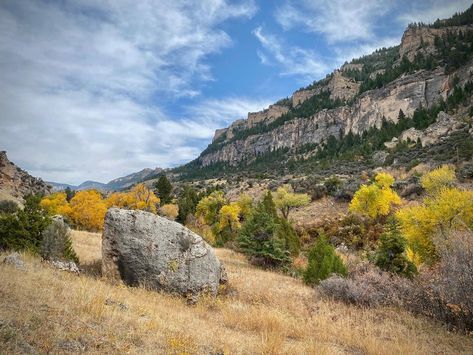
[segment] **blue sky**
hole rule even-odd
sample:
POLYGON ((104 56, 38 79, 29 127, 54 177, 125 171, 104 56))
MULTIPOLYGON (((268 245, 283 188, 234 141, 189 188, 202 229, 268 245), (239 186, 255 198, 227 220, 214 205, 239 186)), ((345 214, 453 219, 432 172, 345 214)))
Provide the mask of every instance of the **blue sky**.
POLYGON ((172 167, 194 159, 211 141, 214 130, 246 116, 247 112, 263 109, 269 104, 324 76, 351 58, 370 53, 376 48, 398 44, 406 25, 413 21, 429 22, 466 9, 471 3, 458 0, 447 1, 429 0, 420 1, 368 0, 363 1, 327 0, 283 0, 277 1, 237 0, 233 1, 215 0, 186 1, 174 0, 85 0, 81 1, 65 0, 2 0, 0 6, 0 148, 7 151, 10 159, 31 173, 46 180, 77 184, 87 179, 106 181, 148 167, 172 167))

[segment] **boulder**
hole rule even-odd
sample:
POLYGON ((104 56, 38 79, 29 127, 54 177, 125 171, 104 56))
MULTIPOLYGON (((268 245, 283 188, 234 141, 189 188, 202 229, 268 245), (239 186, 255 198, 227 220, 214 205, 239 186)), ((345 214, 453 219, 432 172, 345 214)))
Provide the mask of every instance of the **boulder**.
POLYGON ((215 296, 219 285, 227 281, 224 268, 216 256, 212 248, 198 235, 179 224, 148 212, 113 208, 106 213, 102 242, 102 274, 108 278, 121 280, 126 284, 132 286, 143 286, 151 289, 168 291, 186 296, 190 299, 194 299, 202 292, 207 292, 215 296))

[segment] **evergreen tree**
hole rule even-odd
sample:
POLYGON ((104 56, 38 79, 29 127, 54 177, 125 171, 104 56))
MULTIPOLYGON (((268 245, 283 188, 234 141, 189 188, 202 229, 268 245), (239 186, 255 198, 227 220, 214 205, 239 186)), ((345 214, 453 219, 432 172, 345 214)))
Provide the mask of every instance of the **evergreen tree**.
POLYGON ((69 203, 71 200, 74 196, 76 192, 69 187, 66 187, 65 191, 64 191, 66 194, 66 199, 69 203))
POLYGON ((162 205, 171 203, 172 201, 171 195, 172 191, 172 185, 165 174, 163 174, 154 185, 154 186, 156 190, 156 194, 159 198, 162 205))
POLYGON ((375 263, 377 266, 384 270, 403 275, 408 277, 412 277, 416 271, 416 267, 412 262, 408 260, 405 254, 406 245, 406 241, 401 234, 395 221, 390 221, 388 224, 388 229, 380 238, 380 243, 377 251, 375 263))
POLYGON ((289 252, 286 246, 286 241, 281 233, 277 233, 278 224, 280 223, 272 197, 269 191, 257 206, 254 211, 244 223, 240 231, 237 240, 238 246, 249 258, 252 263, 266 267, 280 267, 286 265, 290 262, 289 252))
POLYGON ((178 214, 177 221, 183 224, 187 223, 186 222, 187 216, 195 213, 197 205, 199 201, 199 198, 196 191, 190 186, 186 185, 181 192, 178 197, 177 201, 179 210, 178 214))
POLYGON ((324 236, 321 236, 309 252, 308 259, 308 265, 303 276, 304 280, 307 284, 314 285, 327 278, 332 274, 337 274, 341 276, 347 276, 347 269, 340 258, 336 253, 334 247, 330 245, 324 236))
POLYGON ((37 195, 29 195, 25 197, 25 204, 23 209, 13 214, 0 216, 0 249, 24 250, 28 250, 34 253, 38 253, 42 238, 42 234, 51 221, 46 212, 40 206, 41 196, 37 195))

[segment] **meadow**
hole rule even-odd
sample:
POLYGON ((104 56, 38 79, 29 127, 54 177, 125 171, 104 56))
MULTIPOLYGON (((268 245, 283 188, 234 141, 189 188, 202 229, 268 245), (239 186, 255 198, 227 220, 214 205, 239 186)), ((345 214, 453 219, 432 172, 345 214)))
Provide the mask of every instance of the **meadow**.
POLYGON ((216 249, 216 253, 226 266, 230 282, 217 298, 202 297, 196 305, 190 306, 180 297, 112 283, 100 277, 101 234, 73 231, 72 236, 75 249, 81 261, 82 272, 79 276, 54 269, 38 258, 27 254, 22 255, 27 267, 26 272, 0 262, 0 353, 84 353, 200 354, 402 354, 472 354, 473 340, 471 336, 450 332, 438 322, 399 309, 382 307, 367 309, 347 305, 322 298, 314 289, 305 285, 299 280, 279 273, 258 269, 248 264, 244 256, 228 249, 216 249))

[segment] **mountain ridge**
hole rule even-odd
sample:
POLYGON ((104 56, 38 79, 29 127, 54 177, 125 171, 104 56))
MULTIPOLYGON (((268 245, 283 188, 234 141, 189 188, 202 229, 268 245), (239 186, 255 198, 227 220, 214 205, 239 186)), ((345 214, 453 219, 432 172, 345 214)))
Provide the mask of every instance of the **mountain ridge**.
MULTIPOLYGON (((296 91, 289 97, 278 101, 262 111, 249 113, 246 119, 237 120, 225 128, 217 129, 211 143, 197 159, 175 170, 182 177, 199 175, 198 170, 207 171, 206 177, 215 177, 222 173, 236 168, 248 166, 262 157, 284 151, 279 157, 286 161, 293 159, 299 160, 315 155, 327 146, 331 137, 340 140, 350 134, 362 136, 372 128, 381 129, 384 122, 397 125, 400 113, 411 118, 435 106, 441 107, 425 122, 434 123, 439 112, 444 111, 459 121, 465 120, 465 110, 460 106, 471 105, 471 93, 465 89, 473 79, 473 47, 468 44, 473 42, 473 6, 461 14, 455 15, 450 19, 436 21, 433 25, 410 24, 404 33, 398 46, 380 49, 371 54, 352 60, 322 79, 296 91), (448 98, 463 90, 466 96, 461 105, 448 98), (312 146, 311 151, 301 155, 297 150, 307 150, 307 146, 312 146)), ((436 135, 436 140, 429 142, 434 145, 439 142, 441 135, 436 135)))

